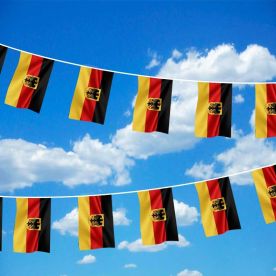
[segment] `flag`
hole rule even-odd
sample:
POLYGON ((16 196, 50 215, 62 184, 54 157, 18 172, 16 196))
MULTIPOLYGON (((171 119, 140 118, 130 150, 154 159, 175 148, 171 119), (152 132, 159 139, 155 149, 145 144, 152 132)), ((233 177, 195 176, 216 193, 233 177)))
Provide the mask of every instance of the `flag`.
POLYGON ((2 251, 2 221, 3 205, 3 199, 1 196, 0 201, 0 251, 2 251))
POLYGON ((218 83, 210 83, 198 82, 198 99, 196 111, 195 122, 195 137, 211 137, 220 136, 231 137, 231 128, 232 106, 232 84, 218 83))
POLYGON ((158 244, 162 243, 166 241, 178 241, 178 233, 177 229, 175 213, 173 201, 172 188, 165 188, 167 189, 162 189, 139 192, 138 193, 139 200, 140 204, 140 224, 142 239, 142 243, 145 245, 151 245, 158 244))
POLYGON ((94 122, 100 124, 104 124, 106 111, 108 103, 111 86, 114 73, 100 70, 92 68, 81 67, 73 98, 69 115, 70 120, 71 119, 94 122))
POLYGON ((138 92, 134 109, 133 122, 132 130, 143 132, 153 132, 155 131, 159 132, 168 133, 169 131, 170 108, 171 104, 172 86, 172 80, 159 79, 155 78, 151 78, 139 76, 138 79, 138 92))
POLYGON ((7 47, 1 46, 0 44, 0 74, 2 70, 2 69, 5 59, 7 51, 7 47))
POLYGON ((230 230, 239 229, 241 228, 230 183, 229 177, 222 178, 198 183, 195 185, 197 190, 200 203, 200 207, 203 227, 207 237, 222 234, 230 230))
POLYGON ((115 248, 114 234, 114 230, 112 208, 112 198, 110 194, 105 196, 78 197, 79 217, 79 246, 80 250, 87 250, 101 248, 111 247, 115 248))
POLYGON ((267 223, 271 223, 276 221, 276 165, 268 167, 267 167, 253 171, 252 174, 256 189, 259 200, 265 221, 267 223))
POLYGON ((8 105, 13 106, 19 108, 26 108, 38 113, 40 112, 41 107, 44 97, 50 76, 52 69, 54 61, 48 59, 22 52, 21 51, 19 62, 12 79, 7 92, 5 102, 8 105))
POLYGON ((256 93, 255 100, 255 133, 257 138, 276 137, 276 84, 255 84, 255 95, 256 93))
POLYGON ((27 253, 36 252, 34 251, 50 252, 50 238, 51 204, 51 198, 16 198, 16 216, 13 241, 14 243, 14 251, 23 253, 23 252, 27 253))

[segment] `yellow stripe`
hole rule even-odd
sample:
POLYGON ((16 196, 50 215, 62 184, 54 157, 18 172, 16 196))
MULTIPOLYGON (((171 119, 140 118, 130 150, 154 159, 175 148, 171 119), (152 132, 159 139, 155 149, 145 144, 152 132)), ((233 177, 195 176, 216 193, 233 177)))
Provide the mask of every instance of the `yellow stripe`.
POLYGON ((16 69, 8 89, 5 100, 5 104, 10 105, 16 107, 18 102, 19 97, 22 89, 24 79, 27 74, 29 66, 31 61, 32 55, 22 52, 21 51, 19 62, 16 69))
POLYGON ((199 82, 198 85, 198 98, 196 111, 195 122, 195 136, 198 137, 207 137, 208 114, 209 93, 209 83, 203 83, 199 82))
POLYGON ((264 218, 266 223, 270 223, 275 222, 275 218, 271 203, 271 201, 267 192, 267 187, 262 169, 254 171, 253 170, 252 174, 256 189, 259 200, 263 214, 264 218))
POLYGON ((208 188, 206 182, 200 182, 200 183, 195 184, 198 195, 200 203, 201 217, 204 230, 205 234, 208 238, 210 236, 219 235, 218 234, 214 217, 213 212, 211 208, 211 201, 208 188))
POLYGON ((92 69, 88 68, 81 67, 80 70, 73 98, 71 105, 69 116, 70 119, 80 120, 80 119, 82 112, 83 106, 85 99, 85 91, 88 86, 92 69))
POLYGON ((255 87, 255 129, 256 137, 259 138, 266 138, 267 136, 267 115, 266 111, 267 97, 266 84, 256 84, 255 87))
POLYGON ((154 232, 153 228, 153 224, 151 216, 151 208, 150 197, 149 192, 145 191, 147 192, 138 192, 138 196, 140 204, 140 225, 142 240, 143 245, 151 245, 155 244, 154 232))
POLYGON ((133 120, 132 130, 144 132, 145 131, 145 127, 147 110, 147 103, 150 85, 150 78, 144 77, 140 77, 139 75, 138 80, 138 91, 135 105, 134 109, 133 120))
POLYGON ((27 231, 26 224, 28 216, 28 199, 24 198, 17 198, 16 201, 16 215, 14 231, 13 243, 14 251, 17 252, 26 252, 26 247, 27 231))
POLYGON ((79 198, 78 199, 78 207, 79 227, 79 249, 82 250, 87 250, 91 249, 90 234, 90 223, 89 225, 90 208, 89 197, 81 197, 79 198))

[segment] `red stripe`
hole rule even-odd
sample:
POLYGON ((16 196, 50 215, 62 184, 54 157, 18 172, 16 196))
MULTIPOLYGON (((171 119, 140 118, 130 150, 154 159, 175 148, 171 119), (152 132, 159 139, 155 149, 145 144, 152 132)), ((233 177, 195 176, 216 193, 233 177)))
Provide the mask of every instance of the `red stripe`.
MULTIPOLYGON (((207 133, 207 137, 212 137, 217 136, 219 135, 220 123, 220 115, 212 115, 208 114, 208 120, 207 133)), ((220 102, 221 100, 221 84, 217 83, 209 83, 209 102, 220 102)))
MULTIPOLYGON (((267 115, 267 137, 272 137, 276 136, 276 115, 267 115)), ((267 102, 276 102, 276 85, 274 84, 268 84, 266 85, 267 91, 267 102)))
MULTIPOLYGON (((90 227, 90 235, 91 249, 103 248, 103 236, 102 227, 90 227)), ((95 214, 102 214, 101 197, 102 196, 91 196, 90 198, 89 196, 90 204, 90 215, 95 214)))
MULTIPOLYGON (((31 88, 24 86, 22 82, 22 87, 17 104, 17 107, 20 108, 28 108, 30 104, 32 97, 33 94, 35 90, 31 88)), ((36 56, 32 55, 32 56, 27 73, 27 75, 37 76, 38 77, 40 72, 43 61, 43 58, 36 56)))
MULTIPOLYGON (((166 236, 166 232, 165 221, 155 221, 157 222, 153 222, 153 226, 155 241, 156 244, 159 244, 167 240, 166 236)), ((159 190, 153 190, 149 192, 151 204, 151 208, 152 210, 155 209, 163 208, 163 205, 161 191, 159 190)))
MULTIPOLYGON (((269 187, 275 185, 276 185, 276 175, 273 165, 272 167, 262 168, 265 180, 267 187, 269 187)), ((271 205, 274 213, 275 221, 276 219, 276 198, 270 198, 271 201, 271 205)))
MULTIPOLYGON (((149 110, 147 110, 146 117, 145 128, 145 132, 152 132, 156 131, 158 124, 158 117, 159 111, 149 110)), ((160 98, 161 94, 161 92, 162 80, 153 78, 150 78, 150 84, 148 98, 160 98)))
MULTIPOLYGON (((97 102, 97 101, 86 99, 84 101, 81 117, 80 120, 87 121, 92 121, 93 119, 95 109, 97 102)), ((88 87, 99 88, 101 88, 102 74, 104 73, 100 70, 95 69, 91 69, 90 79, 88 85, 88 87)))
MULTIPOLYGON (((37 251, 38 247, 39 239, 39 231, 37 230, 27 230, 26 245, 26 252, 32 252, 37 251)), ((38 198, 29 198, 28 201, 28 218, 40 218, 40 199, 38 198)))
MULTIPOLYGON (((227 231, 229 230, 227 218, 225 209, 224 211, 221 211, 213 212, 214 217, 218 234, 222 234, 227 231)), ((215 199, 220 198, 222 197, 218 180, 212 180, 206 182, 209 192, 211 200, 215 199)))

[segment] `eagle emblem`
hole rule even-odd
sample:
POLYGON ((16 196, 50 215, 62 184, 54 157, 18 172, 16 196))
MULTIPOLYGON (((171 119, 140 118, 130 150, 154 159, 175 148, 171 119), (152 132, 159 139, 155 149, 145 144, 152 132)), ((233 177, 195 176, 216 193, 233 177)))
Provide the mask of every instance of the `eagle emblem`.
POLYGON ((41 229, 41 218, 29 218, 27 219, 27 223, 26 225, 28 230, 35 230, 40 231, 41 229))
POLYGON ((158 208, 160 209, 156 209, 152 210, 152 220, 155 221, 166 221, 166 213, 165 208, 158 208))
POLYGON ((162 101, 162 99, 160 98, 149 98, 147 104, 147 109, 150 110, 157 111, 161 111, 162 101))
POLYGON ((94 215, 90 215, 89 222, 90 222, 90 226, 93 227, 103 227, 104 225, 104 214, 92 214, 94 215))
POLYGON ((222 115, 222 103, 220 102, 210 102, 208 108, 208 114, 213 115, 222 115))
POLYGON ((214 212, 226 210, 226 205, 225 200, 222 196, 222 198, 219 198, 212 200, 212 204, 211 205, 214 212))
POLYGON ((28 75, 24 78, 23 82, 24 86, 32 89, 37 89, 39 82, 39 77, 30 75, 28 75))
POLYGON ((86 91, 85 92, 85 97, 90 100, 99 101, 101 93, 101 89, 92 87, 88 87, 86 91))

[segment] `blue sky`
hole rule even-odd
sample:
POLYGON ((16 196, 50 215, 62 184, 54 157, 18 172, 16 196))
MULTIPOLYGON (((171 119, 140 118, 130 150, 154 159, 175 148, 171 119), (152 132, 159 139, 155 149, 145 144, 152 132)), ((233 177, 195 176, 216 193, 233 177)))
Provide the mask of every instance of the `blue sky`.
MULTIPOLYGON (((256 140, 253 135, 254 123, 251 119, 254 108, 254 90, 252 86, 234 87, 233 121, 234 135, 233 139, 219 138, 204 140, 193 138, 193 123, 197 92, 195 84, 174 83, 170 134, 138 134, 128 130, 132 117, 132 103, 137 90, 137 80, 133 77, 115 75, 110 97, 105 126, 69 120, 68 115, 79 68, 57 63, 54 67, 40 115, 27 110, 20 110, 4 105, 5 94, 18 60, 19 53, 9 51, 0 79, 1 124, 0 133, 0 189, 2 194, 13 195, 64 195, 104 193, 164 186, 236 172, 272 163, 276 161, 276 145, 274 139, 256 140)), ((101 2, 59 1, 53 2, 35 1, 6 1, 1 4, 0 17, 0 42, 39 54, 82 64, 122 71, 189 79, 258 81, 276 80, 276 37, 275 2, 207 2, 101 2)), ((0 255, 0 275, 25 275, 35 271, 41 275, 86 275, 91 272, 97 275, 176 275, 193 276, 221 274, 226 275, 274 275, 276 266, 271 239, 275 232, 275 224, 266 225, 263 219, 257 197, 249 174, 231 179, 242 230, 229 232, 219 237, 205 238, 199 216, 199 206, 194 186, 173 189, 177 212, 178 230, 182 237, 181 246, 173 245, 162 246, 150 253, 139 245, 139 208, 137 195, 113 196, 113 207, 116 212, 115 236, 117 248, 82 252, 78 250, 75 224, 77 199, 52 200, 52 220, 51 253, 19 254, 12 253, 12 239, 15 211, 15 199, 4 200, 3 237, 3 251, 0 255), (87 264, 78 264, 86 255, 87 264)))

